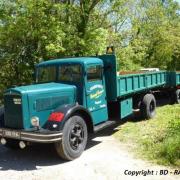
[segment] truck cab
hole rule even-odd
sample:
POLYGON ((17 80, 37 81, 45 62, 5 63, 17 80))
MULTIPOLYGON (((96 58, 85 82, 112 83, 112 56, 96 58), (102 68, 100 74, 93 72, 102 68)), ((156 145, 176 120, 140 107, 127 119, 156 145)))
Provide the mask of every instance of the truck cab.
POLYGON ((54 82, 60 84, 73 86, 75 88, 75 92, 74 96, 75 98, 74 103, 78 104, 82 106, 90 112, 93 120, 93 124, 97 124, 104 121, 108 120, 107 107, 106 95, 105 84, 105 80, 103 70, 103 63, 101 59, 97 58, 70 58, 68 59, 54 60, 46 62, 41 63, 36 66, 36 83, 43 83, 54 82))
POLYGON ((4 94, 4 106, 1 117, 0 128, 1 143, 8 147, 12 144, 19 143, 20 147, 26 147, 27 142, 50 143, 55 143, 58 154, 65 159, 70 160, 76 158, 85 147, 87 140, 87 132, 94 132, 94 127, 99 124, 108 120, 108 117, 106 89, 104 73, 104 65, 102 59, 95 57, 83 57, 79 58, 75 58, 57 59, 43 62, 37 65, 36 66, 36 82, 32 85, 16 87, 8 89, 4 94), (72 148, 62 147, 63 137, 64 135, 71 130, 77 134, 72 135, 72 141, 68 146, 72 148), (67 149, 73 150, 71 155, 66 155, 64 150, 62 154, 62 149, 67 149), (66 125, 71 121, 72 125, 66 125))

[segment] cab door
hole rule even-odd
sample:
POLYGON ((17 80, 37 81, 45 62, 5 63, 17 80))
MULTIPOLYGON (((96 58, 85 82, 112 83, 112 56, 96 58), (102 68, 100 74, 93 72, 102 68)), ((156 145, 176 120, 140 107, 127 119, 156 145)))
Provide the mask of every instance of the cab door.
POLYGON ((86 68, 87 75, 86 76, 86 102, 87 108, 90 112, 93 118, 93 123, 96 124, 100 123, 107 120, 108 119, 107 104, 106 98, 105 83, 103 75, 103 65, 101 64, 88 64, 86 68))

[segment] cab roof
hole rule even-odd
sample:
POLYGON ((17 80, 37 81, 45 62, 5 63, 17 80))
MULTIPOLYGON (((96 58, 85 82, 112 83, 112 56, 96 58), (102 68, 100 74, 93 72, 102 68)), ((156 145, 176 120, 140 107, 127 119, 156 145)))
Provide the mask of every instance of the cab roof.
POLYGON ((102 60, 98 58, 94 57, 78 57, 76 58, 68 58, 56 59, 45 61, 42 62, 37 65, 38 66, 44 66, 53 65, 64 64, 69 63, 76 64, 74 63, 86 65, 91 64, 103 64, 102 60))

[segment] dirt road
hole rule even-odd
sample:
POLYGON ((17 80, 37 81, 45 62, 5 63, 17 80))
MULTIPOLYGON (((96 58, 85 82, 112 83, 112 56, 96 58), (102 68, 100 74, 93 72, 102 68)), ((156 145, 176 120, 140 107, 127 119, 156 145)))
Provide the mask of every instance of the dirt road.
POLYGON ((10 179, 15 180, 17 179, 24 180, 36 179, 49 180, 59 179, 64 180, 86 180, 100 180, 139 179, 143 179, 171 180, 178 179, 180 176, 175 176, 171 175, 165 176, 153 175, 141 176, 143 175, 133 176, 124 174, 127 169, 126 173, 131 173, 131 171, 135 171, 148 170, 156 174, 157 171, 158 175, 160 170, 169 169, 166 167, 157 166, 136 158, 130 153, 127 151, 125 146, 117 141, 112 135, 113 130, 109 129, 103 131, 99 133, 94 137, 90 141, 86 150, 81 157, 76 160, 69 162, 64 162, 56 156, 53 146, 41 145, 26 148, 25 150, 19 150, 15 151, 9 150, 4 147, 0 145, 0 180, 6 180, 10 179))

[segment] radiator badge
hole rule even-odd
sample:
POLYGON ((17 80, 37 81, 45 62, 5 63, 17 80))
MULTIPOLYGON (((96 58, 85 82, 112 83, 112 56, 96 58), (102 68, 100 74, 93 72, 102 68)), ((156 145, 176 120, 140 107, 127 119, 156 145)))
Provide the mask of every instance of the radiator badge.
POLYGON ((14 105, 15 104, 21 104, 21 99, 13 98, 14 105))

